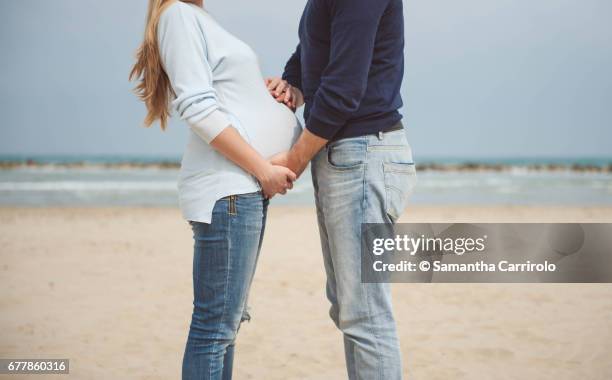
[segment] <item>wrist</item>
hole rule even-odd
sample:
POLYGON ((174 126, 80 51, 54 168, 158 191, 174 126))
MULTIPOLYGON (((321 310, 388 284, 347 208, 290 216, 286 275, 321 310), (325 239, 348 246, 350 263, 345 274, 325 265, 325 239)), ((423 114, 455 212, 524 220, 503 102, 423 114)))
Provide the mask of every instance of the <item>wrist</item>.
POLYGON ((270 169, 272 166, 272 164, 265 160, 261 160, 255 167, 252 173, 259 181, 262 181, 266 179, 270 169))
POLYGON ((308 163, 309 160, 302 155, 294 150, 289 153, 287 160, 287 165, 290 170, 299 175, 298 173, 301 173, 308 163))

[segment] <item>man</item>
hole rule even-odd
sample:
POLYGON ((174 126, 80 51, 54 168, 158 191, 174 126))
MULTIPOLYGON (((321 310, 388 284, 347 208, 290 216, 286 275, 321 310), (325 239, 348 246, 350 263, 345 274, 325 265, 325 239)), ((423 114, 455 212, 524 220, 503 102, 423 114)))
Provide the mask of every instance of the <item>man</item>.
POLYGON ((411 151, 406 139, 398 110, 402 104, 399 92, 403 74, 403 54, 404 38, 402 0, 309 0, 302 15, 299 31, 300 42, 286 66, 282 79, 268 79, 268 87, 276 98, 293 108, 305 103, 305 130, 291 150, 272 159, 274 163, 286 166, 300 176, 311 159, 319 228, 327 278, 327 295, 331 303, 330 315, 338 328, 343 332, 347 370, 350 379, 383 380, 402 379, 400 350, 392 310, 389 284, 365 284, 361 282, 361 223, 394 223, 403 210, 415 173, 411 151))

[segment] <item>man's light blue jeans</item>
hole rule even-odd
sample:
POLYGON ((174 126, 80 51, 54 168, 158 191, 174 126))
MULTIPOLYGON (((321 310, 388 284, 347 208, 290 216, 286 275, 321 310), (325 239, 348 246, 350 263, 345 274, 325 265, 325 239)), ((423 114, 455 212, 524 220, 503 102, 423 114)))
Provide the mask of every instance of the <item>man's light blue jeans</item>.
POLYGON ((361 223, 394 223, 405 208, 407 198, 417 178, 411 150, 404 129, 380 134, 343 139, 329 144, 312 160, 312 173, 323 256, 327 279, 326 292, 331 305, 330 316, 338 328, 343 332, 346 361, 349 379, 372 380, 396 380, 402 378, 401 356, 392 307, 389 284, 365 284, 361 282, 361 223))

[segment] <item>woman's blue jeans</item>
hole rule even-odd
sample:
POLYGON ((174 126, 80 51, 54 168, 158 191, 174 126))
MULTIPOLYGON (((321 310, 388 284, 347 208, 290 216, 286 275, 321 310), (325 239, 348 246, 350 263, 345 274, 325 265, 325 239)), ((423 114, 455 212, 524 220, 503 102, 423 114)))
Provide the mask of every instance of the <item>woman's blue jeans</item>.
POLYGON ((193 276, 194 296, 194 306, 190 328, 183 360, 182 375, 183 380, 231 380, 235 340, 241 322, 250 319, 247 309, 247 299, 256 266, 264 232, 268 202, 260 192, 246 194, 228 196, 216 202, 211 223, 190 222, 193 230, 194 244, 193 276))

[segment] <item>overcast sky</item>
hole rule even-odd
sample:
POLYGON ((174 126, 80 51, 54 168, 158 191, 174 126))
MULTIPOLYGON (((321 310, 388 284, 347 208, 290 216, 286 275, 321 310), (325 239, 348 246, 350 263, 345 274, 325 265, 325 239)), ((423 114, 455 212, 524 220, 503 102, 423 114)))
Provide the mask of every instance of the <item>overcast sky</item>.
MULTIPOLYGON (((406 63, 403 90, 405 124, 416 156, 457 156, 464 157, 509 156, 612 156, 612 0, 405 0, 406 42, 406 63)), ((178 155, 183 151, 188 126, 173 120, 167 132, 140 127, 145 109, 130 91, 134 84, 126 82, 135 50, 141 40, 146 6, 146 0, 1 0, 0 8, 0 154, 87 154, 178 155)), ((277 75, 297 42, 297 23, 306 0, 207 0, 207 8, 227 29, 250 44, 259 55, 264 75, 277 75)))

